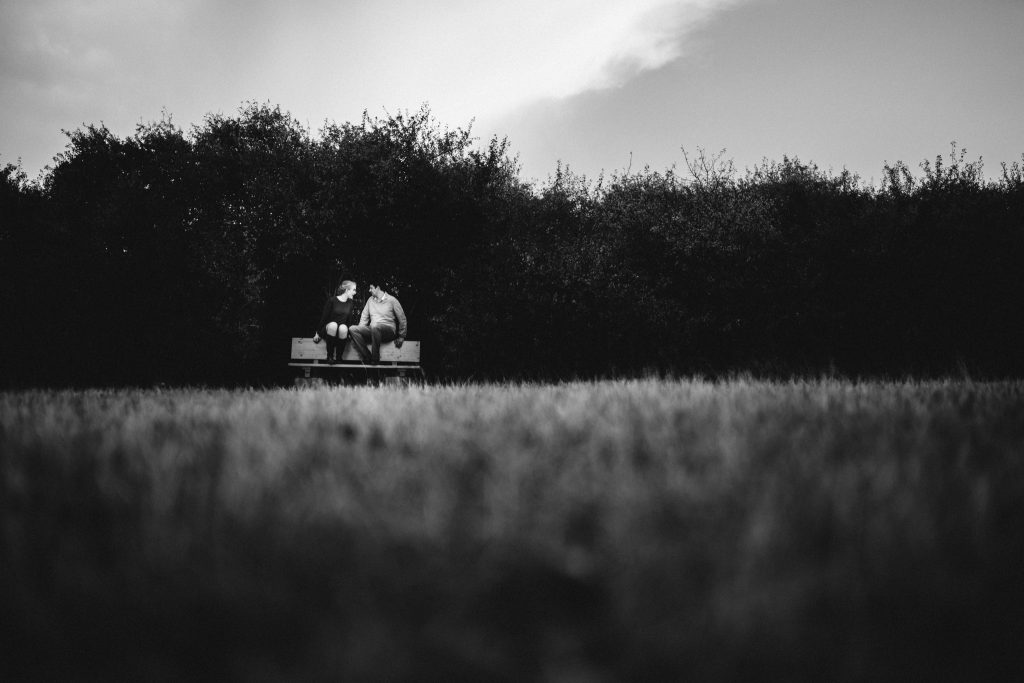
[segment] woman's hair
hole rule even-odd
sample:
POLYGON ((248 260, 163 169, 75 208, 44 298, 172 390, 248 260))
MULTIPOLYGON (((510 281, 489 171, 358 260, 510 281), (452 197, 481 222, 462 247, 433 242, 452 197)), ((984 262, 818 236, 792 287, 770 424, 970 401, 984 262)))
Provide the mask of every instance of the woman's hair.
POLYGON ((336 295, 340 295, 350 288, 355 287, 357 283, 353 281, 349 280, 343 280, 339 285, 336 290, 336 295))

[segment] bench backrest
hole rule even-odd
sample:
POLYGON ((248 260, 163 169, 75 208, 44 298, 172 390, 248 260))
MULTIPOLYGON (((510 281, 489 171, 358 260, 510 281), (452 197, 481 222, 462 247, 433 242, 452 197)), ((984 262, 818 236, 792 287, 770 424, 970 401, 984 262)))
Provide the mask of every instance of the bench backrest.
MULTIPOLYGON (((392 362, 418 364, 420 360, 420 342, 406 340, 400 349, 395 347, 393 342, 382 344, 380 350, 381 362, 392 362)), ((293 361, 303 361, 326 360, 327 355, 326 344, 322 339, 320 343, 314 343, 312 338, 292 338, 291 357, 293 361)), ((351 343, 346 342, 341 361, 359 362, 360 358, 351 343)))

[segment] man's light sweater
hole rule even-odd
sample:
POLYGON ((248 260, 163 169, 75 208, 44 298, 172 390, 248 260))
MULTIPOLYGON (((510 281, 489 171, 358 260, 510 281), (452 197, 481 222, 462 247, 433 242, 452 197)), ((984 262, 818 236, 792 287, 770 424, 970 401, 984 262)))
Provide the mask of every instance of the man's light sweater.
POLYGON ((389 294, 385 294, 380 300, 371 296, 363 307, 359 325, 365 326, 386 325, 396 329, 397 337, 404 340, 407 332, 407 322, 405 314, 398 300, 389 294))

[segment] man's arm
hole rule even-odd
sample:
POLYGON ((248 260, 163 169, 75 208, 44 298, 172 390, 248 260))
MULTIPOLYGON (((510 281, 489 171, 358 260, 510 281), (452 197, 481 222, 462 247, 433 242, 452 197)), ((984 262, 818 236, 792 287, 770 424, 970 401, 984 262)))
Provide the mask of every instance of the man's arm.
POLYGON ((359 322, 359 326, 368 326, 370 318, 369 317, 369 311, 370 301, 371 300, 367 299, 362 309, 359 322))
POLYGON ((392 297, 393 309, 397 324, 397 333, 396 346, 400 348, 407 334, 407 320, 403 309, 400 303, 397 299, 392 297))

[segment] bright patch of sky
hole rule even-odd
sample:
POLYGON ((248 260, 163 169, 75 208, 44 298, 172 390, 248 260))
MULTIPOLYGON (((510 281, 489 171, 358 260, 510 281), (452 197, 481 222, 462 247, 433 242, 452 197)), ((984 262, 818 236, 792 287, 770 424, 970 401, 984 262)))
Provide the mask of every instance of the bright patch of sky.
POLYGON ((498 113, 539 98, 568 96, 592 89, 620 84, 632 74, 669 63, 681 53, 680 35, 718 8, 731 3, 720 0, 588 0, 450 1, 433 3, 409 1, 353 3, 348 12, 337 14, 326 5, 311 8, 309 20, 281 16, 273 41, 269 80, 283 85, 295 99, 313 97, 323 106, 355 98, 370 105, 402 106, 428 101, 439 110, 466 117, 498 113), (288 81, 296 63, 307 65, 307 70, 288 81), (300 55, 289 53, 297 45, 300 55))

